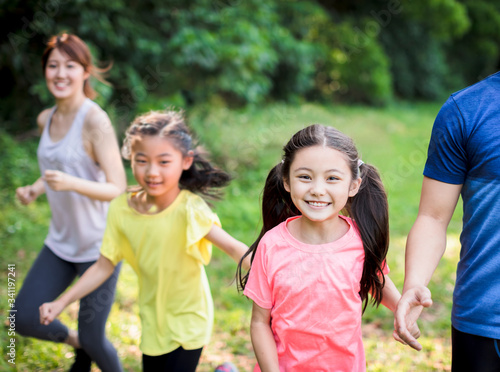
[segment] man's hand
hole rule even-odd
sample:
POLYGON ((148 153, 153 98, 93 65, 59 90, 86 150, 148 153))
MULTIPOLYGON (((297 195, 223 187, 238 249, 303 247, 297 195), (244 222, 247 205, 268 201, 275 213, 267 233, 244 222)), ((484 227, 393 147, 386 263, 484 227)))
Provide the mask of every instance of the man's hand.
POLYGON ((404 292, 397 306, 395 313, 395 322, 394 320, 395 330, 393 336, 398 341, 413 348, 419 352, 422 348, 421 344, 416 339, 421 335, 417 325, 417 321, 424 307, 430 307, 432 304, 431 293, 427 287, 419 286, 410 289, 404 292))

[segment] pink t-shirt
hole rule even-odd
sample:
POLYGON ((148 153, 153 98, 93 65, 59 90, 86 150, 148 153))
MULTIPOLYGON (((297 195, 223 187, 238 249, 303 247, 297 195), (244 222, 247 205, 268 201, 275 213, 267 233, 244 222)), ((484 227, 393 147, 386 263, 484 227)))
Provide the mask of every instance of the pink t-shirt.
MULTIPOLYGON (((280 371, 348 371, 357 372, 366 370, 365 357, 361 329, 362 302, 359 293, 364 261, 364 252, 359 232, 350 218, 339 216, 347 221, 350 227, 347 233, 335 242, 319 245, 311 245, 300 242, 288 232, 287 223, 293 219, 301 217, 292 217, 266 233, 260 242, 253 261, 249 278, 244 291, 245 295, 250 298, 260 307, 271 310, 271 325, 277 347, 280 371)), ((257 365, 255 371, 261 371, 257 365)))

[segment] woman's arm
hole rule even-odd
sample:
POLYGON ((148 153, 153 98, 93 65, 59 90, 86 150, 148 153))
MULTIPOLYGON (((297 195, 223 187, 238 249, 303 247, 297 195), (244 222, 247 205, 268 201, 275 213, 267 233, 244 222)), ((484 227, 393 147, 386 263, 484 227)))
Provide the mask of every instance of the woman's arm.
POLYGON ((45 193, 45 188, 44 183, 41 177, 35 181, 32 185, 23 186, 16 189, 16 196, 22 204, 27 205, 37 199, 37 197, 44 193, 45 193))
POLYGON ((250 330, 252 343, 259 366, 262 372, 279 372, 279 366, 276 343, 271 328, 271 310, 262 308, 254 303, 252 311, 251 326, 250 330))
POLYGON ((69 304, 85 296, 95 290, 111 276, 115 268, 111 261, 105 257, 101 255, 95 264, 93 264, 71 288, 58 299, 52 302, 42 304, 39 309, 40 313, 40 323, 46 325, 50 324, 69 304))
MULTIPOLYGON (((239 241, 230 235, 224 230, 220 227, 214 224, 209 233, 204 237, 227 254, 237 263, 239 263, 243 255, 247 252, 248 248, 245 244, 239 241)), ((250 267, 250 256, 248 256, 243 263, 243 269, 248 270, 250 267)))
MULTIPOLYGON (((41 194, 45 193, 45 187, 42 176, 31 185, 23 186, 16 189, 16 196, 21 203, 25 205, 29 204, 38 198, 41 194)), ((52 109, 45 109, 38 115, 37 119, 37 123, 39 134, 41 134, 50 115, 52 109)))
POLYGON ((120 155, 120 151, 113 127, 106 113, 100 109, 91 109, 87 115, 83 133, 82 134, 84 142, 89 144, 88 149, 92 154, 92 156, 102 169, 106 177, 106 183, 96 182, 72 176, 57 170, 47 170, 44 175, 44 180, 50 188, 56 191, 74 191, 95 200, 110 201, 124 191, 126 187, 126 177, 120 155))

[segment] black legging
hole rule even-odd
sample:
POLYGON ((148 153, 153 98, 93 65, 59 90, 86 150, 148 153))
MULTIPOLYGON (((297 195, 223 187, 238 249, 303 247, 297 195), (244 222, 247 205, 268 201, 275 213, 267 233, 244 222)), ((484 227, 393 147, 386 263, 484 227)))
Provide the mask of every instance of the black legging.
POLYGON ((151 356, 143 354, 143 372, 195 372, 197 366, 202 352, 202 348, 193 350, 186 350, 180 347, 169 353, 157 356, 151 356))
POLYGON ((462 332, 452 327, 452 372, 500 372, 500 340, 478 336, 462 332))
MULTIPOLYGON (((16 315, 16 329, 21 335, 57 342, 63 342, 68 336, 68 328, 57 319, 47 326, 40 324, 39 307, 43 303, 53 301, 72 283, 76 276, 80 276, 95 262, 74 263, 63 260, 54 254, 48 247, 44 246, 27 275, 15 301, 16 315)), ((105 335, 105 324, 114 299, 116 285, 121 265, 119 264, 110 278, 96 290, 80 300, 80 306, 78 318, 78 331, 80 344, 85 351, 97 364, 103 372, 118 372, 122 370, 116 351, 105 335)))

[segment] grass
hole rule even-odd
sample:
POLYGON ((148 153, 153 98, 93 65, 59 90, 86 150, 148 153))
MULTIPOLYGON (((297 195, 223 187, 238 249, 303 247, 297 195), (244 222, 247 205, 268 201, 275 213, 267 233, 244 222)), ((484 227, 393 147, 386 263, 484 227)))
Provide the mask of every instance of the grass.
MULTIPOLYGON (((226 190, 224 200, 216 203, 214 207, 227 231, 248 244, 254 240, 260 228, 259 203, 260 194, 269 169, 280 160, 282 145, 299 129, 311 123, 320 123, 334 126, 354 138, 365 162, 373 164, 379 168, 388 192, 390 207, 391 243, 388 260, 393 280, 401 290, 404 276, 404 248, 406 236, 417 214, 422 174, 431 127, 440 105, 436 104, 396 104, 387 108, 369 108, 361 106, 323 106, 314 104, 292 105, 274 104, 258 109, 231 110, 221 107, 200 106, 190 110, 189 119, 201 142, 209 149, 217 163, 233 175, 234 180, 226 190)), ((362 319, 368 371, 450 371, 450 348, 449 339, 451 302, 455 268, 459 252, 458 235, 461 225, 461 215, 458 211, 450 224, 448 249, 435 274, 430 288, 436 305, 423 313, 421 323, 423 351, 418 353, 392 340, 393 316, 386 308, 369 308, 362 319)), ((251 303, 237 293, 233 279, 236 265, 216 248, 213 259, 207 270, 215 303, 215 325, 211 343, 205 348, 199 368, 200 372, 211 371, 218 363, 231 360, 243 371, 252 371, 254 360, 248 329, 249 325, 251 303)), ((11 201, 7 202, 0 219, 5 227, 0 230, 3 245, 0 255, 1 262, 16 264, 18 289, 42 243, 47 229, 49 211, 44 199, 26 208, 11 201)), ((107 334, 117 348, 126 371, 139 371, 141 354, 139 349, 140 327, 136 302, 137 287, 135 275, 129 265, 124 265, 119 281, 116 300, 107 324, 107 334)), ((16 365, 18 371, 67 370, 73 356, 70 347, 17 336, 16 341, 17 348, 16 365)), ((77 305, 73 305, 61 315, 63 320, 74 326, 77 305)), ((8 346, 7 329, 0 336, 2 351, 8 346)), ((0 360, 0 370, 7 370, 9 366, 5 355, 0 360)), ((0 315, 5 320, 7 315, 6 306, 1 306, 0 315)), ((1 298, 6 298, 6 284, 0 290, 1 298)), ((6 283, 6 269, 1 270, 2 283, 6 283)), ((31 151, 26 157, 35 157, 31 151)), ((156 109, 144 105, 143 109, 156 109)))

